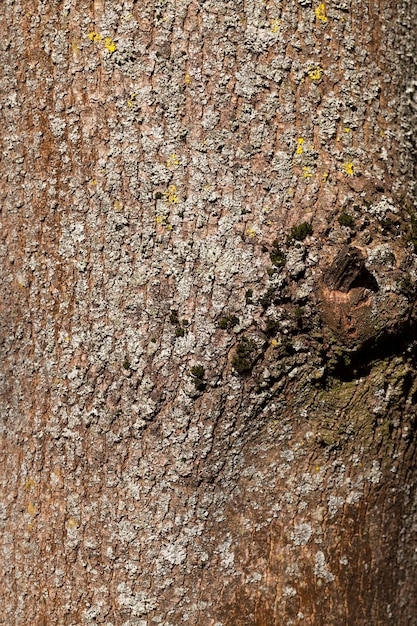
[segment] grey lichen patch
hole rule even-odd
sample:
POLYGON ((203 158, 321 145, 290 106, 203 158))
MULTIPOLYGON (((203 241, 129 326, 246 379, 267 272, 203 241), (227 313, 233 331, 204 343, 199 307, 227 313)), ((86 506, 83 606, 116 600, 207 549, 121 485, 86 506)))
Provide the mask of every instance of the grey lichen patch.
MULTIPOLYGON (((369 290, 371 323, 381 338, 391 327, 392 311, 410 311, 417 277, 410 244, 403 244, 404 229, 398 196, 412 197, 411 169, 411 136, 399 118, 402 98, 400 65, 390 39, 399 24, 387 5, 377 15, 339 1, 326 6, 321 20, 307 1, 286 4, 201 2, 198 9, 188 2, 103 3, 92 12, 84 3, 3 2, 2 75, 4 144, 2 206, 5 239, 2 245, 2 354, 4 373, 2 396, 2 435, 7 454, 5 531, 4 619, 18 623, 52 621, 67 623, 218 623, 237 622, 232 607, 226 619, 220 616, 221 606, 234 604, 226 594, 248 578, 253 589, 236 610, 241 623, 260 621, 255 596, 273 606, 281 567, 268 571, 268 554, 286 558, 288 581, 278 582, 287 602, 296 596, 302 549, 321 537, 308 516, 309 502, 328 503, 329 515, 341 515, 341 502, 322 495, 336 474, 331 459, 361 440, 395 454, 402 417, 389 413, 400 400, 412 411, 411 364, 386 375, 392 354, 365 364, 372 373, 369 392, 362 364, 348 362, 366 356, 334 337, 321 317, 315 291, 340 242, 362 249, 366 269, 376 277, 378 291, 369 290), (286 523, 293 533, 292 553, 280 553, 278 525, 286 523), (34 474, 40 493, 18 488, 19 477, 34 474), (355 217, 355 229, 336 223, 342 210, 355 217), (51 570, 47 592, 36 585, 51 570), (14 533, 24 523, 23 541, 16 543, 14 533)), ((385 468, 366 461, 367 485, 385 486, 385 468)), ((315 577, 329 583, 333 568, 324 561, 324 547, 315 560, 315 577)), ((354 505, 362 495, 358 477, 345 502, 354 505)), ((394 7, 405 26, 409 15, 394 7)), ((415 91, 409 80, 408 107, 415 91)))
POLYGON ((296 525, 291 533, 291 538, 292 542, 296 545, 304 545, 308 543, 313 533, 311 525, 308 523, 302 522, 296 525))
POLYGON ((315 556, 315 560, 314 573, 317 578, 322 580, 327 583, 334 581, 334 576, 328 569, 326 565, 325 556, 322 551, 318 551, 315 556))

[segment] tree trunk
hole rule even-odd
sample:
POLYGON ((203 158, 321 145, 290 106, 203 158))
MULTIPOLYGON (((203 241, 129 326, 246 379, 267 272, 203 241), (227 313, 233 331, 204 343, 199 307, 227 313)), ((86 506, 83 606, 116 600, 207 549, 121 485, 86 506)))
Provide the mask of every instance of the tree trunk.
POLYGON ((416 5, 412 0, 252 1, 126 0, 3 0, 1 12, 2 146, 1 225, 1 466, 2 624, 152 626, 416 625, 416 342, 417 216, 415 212, 415 43, 416 5))

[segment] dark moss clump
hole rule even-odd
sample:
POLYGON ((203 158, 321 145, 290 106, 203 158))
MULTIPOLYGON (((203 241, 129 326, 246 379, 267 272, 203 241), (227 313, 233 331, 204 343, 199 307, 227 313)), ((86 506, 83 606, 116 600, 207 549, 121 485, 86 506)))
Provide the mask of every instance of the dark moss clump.
POLYGON ((175 331, 175 337, 182 337, 186 334, 188 325, 189 325, 189 321, 184 319, 185 320, 180 321, 178 314, 178 310, 171 310, 169 318, 171 324, 176 326, 175 331))
POLYGON ((265 333, 269 336, 273 336, 277 334, 279 330, 280 325, 278 321, 273 319, 267 319, 265 327, 265 333))
POLYGON ((171 324, 174 325, 180 324, 179 323, 178 310, 172 310, 170 313, 169 319, 171 324))
POLYGON ((205 374, 205 370, 203 366, 200 364, 191 367, 191 374, 194 378, 203 379, 205 374))
POLYGON ((343 212, 339 215, 338 220, 340 225, 351 228, 353 226, 354 220, 352 216, 345 212, 343 212))
POLYGON ((223 330, 230 330, 239 323, 239 318, 235 315, 226 315, 221 318, 218 324, 219 328, 223 330))
POLYGON ((194 384, 197 390, 203 390, 206 384, 204 379, 205 375, 205 371, 204 367, 200 364, 198 365, 192 366, 190 372, 194 382, 194 384))
POLYGON ((237 347, 236 352, 232 360, 232 365, 235 370, 240 374, 248 373, 252 369, 255 362, 257 356, 256 343, 252 340, 247 338, 243 338, 239 343, 237 347))
POLYGON ((278 240, 275 240, 272 245, 273 245, 272 249, 270 253, 270 258, 273 265, 277 267, 281 267, 285 265, 285 256, 284 252, 280 249, 278 240))
POLYGON ((287 239, 287 243, 291 243, 294 241, 303 241, 305 238, 313 233, 313 228, 311 223, 305 222, 291 228, 291 232, 287 239))
POLYGON ((266 290, 266 292, 259 298, 259 302, 263 308, 263 309, 267 309, 274 302, 276 298, 276 288, 272 286, 266 290))
POLYGON ((245 294, 245 298, 246 304, 252 304, 253 302, 253 289, 248 289, 245 294))

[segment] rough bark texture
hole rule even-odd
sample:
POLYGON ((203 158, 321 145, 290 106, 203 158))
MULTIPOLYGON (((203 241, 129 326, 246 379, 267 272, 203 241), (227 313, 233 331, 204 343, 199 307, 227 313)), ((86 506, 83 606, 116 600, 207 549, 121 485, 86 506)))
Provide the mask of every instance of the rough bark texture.
POLYGON ((416 426, 415 303, 417 220, 414 210, 415 116, 416 90, 414 52, 416 5, 412 0, 261 1, 3 0, 0 7, 2 176, 1 193, 1 546, 0 622, 5 625, 224 626, 417 624, 416 572, 416 426))

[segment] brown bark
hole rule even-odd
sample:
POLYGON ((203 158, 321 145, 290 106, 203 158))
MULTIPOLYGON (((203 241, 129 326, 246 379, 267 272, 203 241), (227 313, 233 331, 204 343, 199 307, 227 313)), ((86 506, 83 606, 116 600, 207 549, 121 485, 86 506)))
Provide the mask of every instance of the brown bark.
POLYGON ((141 626, 224 626, 416 624, 416 346, 415 319, 417 220, 415 209, 415 2, 386 0, 314 2, 224 2, 220 0, 140 2, 3 0, 1 12, 2 159, 1 212, 1 509, 1 624, 141 626))

